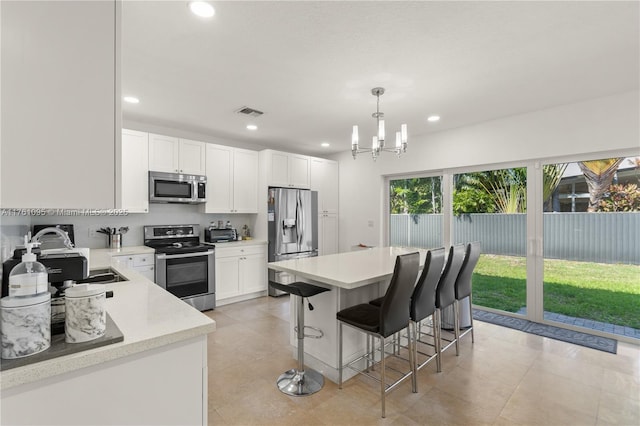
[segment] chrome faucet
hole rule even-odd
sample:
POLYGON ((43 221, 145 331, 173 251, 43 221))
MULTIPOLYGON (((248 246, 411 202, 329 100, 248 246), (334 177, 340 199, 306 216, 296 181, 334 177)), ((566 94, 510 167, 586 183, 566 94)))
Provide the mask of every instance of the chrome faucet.
POLYGON ((56 233, 62 238, 65 248, 69 249, 73 249, 73 244, 67 232, 60 229, 56 227, 49 227, 41 229, 38 233, 36 233, 30 241, 34 243, 41 244, 40 238, 44 235, 50 233, 56 233))

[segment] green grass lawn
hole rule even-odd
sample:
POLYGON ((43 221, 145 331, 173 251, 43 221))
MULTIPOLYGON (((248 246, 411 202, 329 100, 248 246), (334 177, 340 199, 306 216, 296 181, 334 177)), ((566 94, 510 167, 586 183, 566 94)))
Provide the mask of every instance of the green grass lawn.
MULTIPOLYGON (((593 320, 640 329, 640 266, 544 259, 544 310, 575 317, 593 320)), ((514 312, 526 306, 526 263, 524 258, 520 257, 489 255, 482 255, 474 272, 473 281, 473 304, 514 312)))

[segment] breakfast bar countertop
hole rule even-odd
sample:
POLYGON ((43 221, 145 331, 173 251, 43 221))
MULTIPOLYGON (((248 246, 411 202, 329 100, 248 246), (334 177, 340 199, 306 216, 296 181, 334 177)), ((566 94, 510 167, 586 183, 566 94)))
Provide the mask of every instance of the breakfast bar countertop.
POLYGON ((420 265, 424 265, 427 249, 404 247, 375 247, 361 250, 321 256, 287 260, 269 263, 268 267, 274 270, 288 272, 301 277, 344 289, 353 289, 389 279, 393 272, 396 256, 416 252, 420 252, 420 265))

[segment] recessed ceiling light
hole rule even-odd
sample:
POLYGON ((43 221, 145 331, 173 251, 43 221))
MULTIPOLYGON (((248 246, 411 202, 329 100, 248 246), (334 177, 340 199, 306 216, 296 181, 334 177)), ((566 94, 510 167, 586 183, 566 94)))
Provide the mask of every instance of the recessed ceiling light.
POLYGON ((138 104, 140 102, 138 98, 131 96, 126 96, 122 99, 126 102, 134 104, 138 104))
POLYGON ((216 13, 212 5, 204 1, 193 1, 189 3, 189 7, 192 13, 196 15, 205 18, 209 18, 211 17, 216 13))
POLYGON ((253 131, 257 130, 258 127, 257 126, 253 124, 250 124, 246 126, 247 129, 253 131))
POLYGON ((427 121, 432 122, 436 122, 440 120, 440 116, 436 115, 432 115, 427 118, 427 121))
POLYGON ((322 147, 326 147, 325 148, 330 146, 330 143, 326 142, 322 142, 321 145, 322 147))

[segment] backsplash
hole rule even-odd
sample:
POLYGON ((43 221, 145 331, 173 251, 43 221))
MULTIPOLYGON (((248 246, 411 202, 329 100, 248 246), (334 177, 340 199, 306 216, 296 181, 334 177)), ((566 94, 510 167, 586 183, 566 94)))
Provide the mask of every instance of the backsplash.
MULTIPOLYGON (((29 216, 7 216, 1 218, 0 225, 0 263, 11 257, 17 245, 22 245, 24 240, 24 236, 30 229, 31 224, 29 216)), ((2 272, 2 268, 0 264, 0 273, 2 272)))
POLYGON ((246 223, 252 231, 255 227, 256 215, 246 214, 206 214, 201 212, 201 206, 197 205, 175 204, 150 204, 150 213, 142 214, 133 213, 125 216, 68 216, 62 215, 40 216, 32 216, 3 218, 0 226, 2 234, 2 244, 1 248, 2 260, 6 259, 5 250, 10 257, 12 248, 22 241, 22 236, 34 225, 74 224, 75 243, 76 247, 101 248, 108 248, 108 236, 98 233, 90 237, 90 231, 103 227, 129 227, 129 231, 123 236, 122 246, 136 246, 143 245, 143 226, 151 225, 198 224, 202 226, 201 232, 213 221, 221 220, 225 222, 230 221, 232 226, 240 230, 246 223), (7 240, 5 245, 5 235, 7 240))

